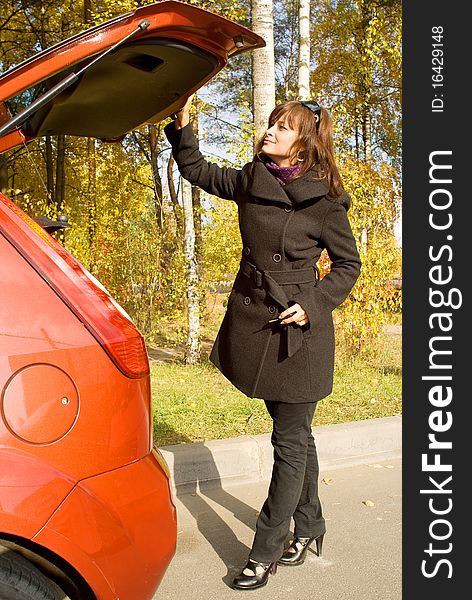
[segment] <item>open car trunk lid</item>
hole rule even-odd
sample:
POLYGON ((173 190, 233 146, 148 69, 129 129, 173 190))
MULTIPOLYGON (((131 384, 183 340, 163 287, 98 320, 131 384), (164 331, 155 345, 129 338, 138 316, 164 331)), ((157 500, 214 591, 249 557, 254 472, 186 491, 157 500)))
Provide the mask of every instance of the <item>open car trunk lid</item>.
POLYGON ((169 0, 145 6, 80 33, 45 50, 0 75, 0 126, 12 120, 7 101, 24 91, 36 87, 33 96, 42 95, 69 76, 79 74, 70 85, 19 122, 13 130, 7 130, 0 138, 0 153, 37 136, 65 134, 94 137, 112 141, 120 138, 133 129, 147 122, 158 122, 182 107, 187 97, 207 82, 225 66, 230 56, 265 45, 264 40, 248 29, 203 9, 174 0, 169 0), (98 55, 106 51, 110 52, 97 60, 98 55))

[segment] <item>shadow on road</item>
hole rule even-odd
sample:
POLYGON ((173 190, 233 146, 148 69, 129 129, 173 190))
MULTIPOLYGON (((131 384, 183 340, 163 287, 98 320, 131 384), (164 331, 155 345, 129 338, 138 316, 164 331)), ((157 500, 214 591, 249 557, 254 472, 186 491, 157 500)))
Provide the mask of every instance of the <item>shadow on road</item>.
MULTIPOLYGON (((225 521, 211 505, 214 502, 233 514, 238 520, 249 528, 254 530, 258 512, 253 507, 243 502, 231 494, 222 487, 220 474, 209 449, 202 442, 194 442, 175 432, 178 438, 183 442, 191 444, 198 453, 199 458, 205 465, 205 480, 200 479, 198 475, 198 465, 187 460, 182 460, 182 452, 174 452, 174 463, 171 475, 175 485, 177 498, 188 510, 195 520, 199 531, 210 544, 227 568, 227 574, 222 578, 225 584, 229 586, 232 580, 246 562, 250 549, 244 544, 240 542, 232 530, 225 521), (193 478, 188 477, 189 469, 192 469, 193 478), (189 479, 195 479, 194 483, 188 484, 189 479)), ((166 450, 172 452, 173 446, 166 446, 166 450)), ((206 565, 201 565, 204 570, 206 565)))

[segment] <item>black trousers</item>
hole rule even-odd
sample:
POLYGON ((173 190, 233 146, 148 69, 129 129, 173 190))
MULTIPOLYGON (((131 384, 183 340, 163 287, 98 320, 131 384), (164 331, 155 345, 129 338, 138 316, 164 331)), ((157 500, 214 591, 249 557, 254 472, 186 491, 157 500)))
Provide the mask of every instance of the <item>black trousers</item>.
POLYGON ((287 403, 266 401, 266 407, 273 421, 273 429, 271 440, 274 450, 274 464, 267 498, 263 505, 256 524, 256 532, 250 554, 250 558, 258 562, 268 563, 278 561, 284 550, 284 546, 290 527, 292 516, 295 524, 294 533, 300 537, 317 537, 325 533, 325 523, 318 494, 319 467, 315 443, 311 429, 316 403, 287 403))

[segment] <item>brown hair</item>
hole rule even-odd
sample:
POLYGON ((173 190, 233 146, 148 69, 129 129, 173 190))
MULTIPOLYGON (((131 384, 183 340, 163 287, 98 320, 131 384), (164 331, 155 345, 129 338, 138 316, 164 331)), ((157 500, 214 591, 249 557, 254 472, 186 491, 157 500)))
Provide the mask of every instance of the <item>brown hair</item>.
MULTIPOLYGON (((329 189, 329 195, 335 199, 343 193, 343 184, 334 157, 333 131, 331 115, 328 110, 322 107, 318 118, 311 110, 298 101, 286 101, 276 106, 269 116, 269 128, 281 118, 284 117, 289 127, 297 131, 299 135, 292 147, 291 162, 303 162, 302 168, 297 177, 298 177, 310 170, 314 170, 319 178, 326 178, 329 189)), ((261 160, 262 149, 265 133, 256 143, 254 160, 261 160)))

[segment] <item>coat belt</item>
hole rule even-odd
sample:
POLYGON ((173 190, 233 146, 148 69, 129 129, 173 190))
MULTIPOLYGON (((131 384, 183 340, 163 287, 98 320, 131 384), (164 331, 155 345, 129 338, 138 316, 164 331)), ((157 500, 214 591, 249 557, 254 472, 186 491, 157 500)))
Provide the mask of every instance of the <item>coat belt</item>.
MULTIPOLYGON (((289 303, 289 299, 285 291, 283 286, 297 284, 315 284, 318 278, 318 272, 316 267, 303 269, 295 269, 288 271, 259 270, 254 264, 243 258, 240 265, 241 272, 252 281, 255 286, 265 290, 270 297, 284 309, 288 307, 289 303)), ((287 337, 287 353, 288 357, 292 356, 302 347, 303 337, 303 333, 301 327, 296 325, 287 325, 285 329, 287 337)))

